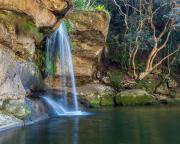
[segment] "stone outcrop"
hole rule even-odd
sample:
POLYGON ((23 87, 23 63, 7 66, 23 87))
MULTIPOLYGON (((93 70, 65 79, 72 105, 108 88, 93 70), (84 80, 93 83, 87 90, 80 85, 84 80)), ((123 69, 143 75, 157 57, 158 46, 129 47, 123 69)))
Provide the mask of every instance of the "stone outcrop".
POLYGON ((0 71, 1 69, 0 78, 0 99, 11 99, 9 98, 16 99, 20 99, 25 97, 25 90, 20 79, 20 75, 17 74, 16 62, 15 58, 15 54, 7 48, 0 45, 0 71))
POLYGON ((15 11, 19 13, 25 14, 31 18, 38 27, 50 27, 54 25, 57 21, 57 19, 54 14, 53 11, 56 12, 61 12, 66 9, 67 9, 70 3, 70 1, 68 0, 0 0, 0 9, 3 10, 15 11))
POLYGON ((101 57, 102 52, 105 47, 105 43, 108 31, 110 19, 110 15, 105 12, 101 11, 71 11, 66 17, 66 18, 72 25, 74 30, 71 35, 71 38, 73 46, 73 54, 74 68, 75 74, 78 80, 82 82, 87 82, 91 80, 93 76, 96 71, 96 68, 101 57))
POLYGON ((0 0, 0 71, 1 69, 0 78, 0 108, 4 113, 13 115, 19 119, 23 119, 29 114, 29 110, 26 108, 25 101, 25 97, 29 94, 30 90, 33 90, 42 85, 41 78, 38 68, 38 63, 37 48, 39 48, 41 42, 44 37, 44 33, 38 32, 45 27, 51 28, 59 21, 59 17, 71 7, 71 0, 4 0, 0 0), (58 18, 56 17, 58 14, 58 18))
POLYGON ((24 62, 18 58, 17 57, 10 49, 1 45, 0 46, 0 67, 1 71, 0 76, 0 109, 2 109, 7 112, 12 114, 19 118, 22 118, 26 117, 29 112, 28 111, 25 105, 25 97, 28 89, 32 88, 32 86, 35 86, 40 85, 39 79, 38 75, 36 78, 35 72, 35 68, 30 66, 32 65, 26 61, 27 62, 24 62))

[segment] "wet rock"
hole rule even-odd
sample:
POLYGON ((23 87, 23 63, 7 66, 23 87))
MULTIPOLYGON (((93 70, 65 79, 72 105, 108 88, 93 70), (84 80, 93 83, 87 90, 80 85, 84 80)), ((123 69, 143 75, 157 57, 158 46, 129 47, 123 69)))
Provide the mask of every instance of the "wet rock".
POLYGON ((116 95, 116 103, 119 105, 127 106, 131 105, 129 106, 134 105, 141 105, 150 104, 154 101, 154 97, 144 90, 138 89, 134 89, 130 90, 126 90, 121 92, 116 95))
POLYGON ((11 115, 4 112, 0 111, 0 131, 1 131, 12 128, 16 127, 21 126, 23 125, 23 121, 19 119, 18 119, 15 117, 11 115))

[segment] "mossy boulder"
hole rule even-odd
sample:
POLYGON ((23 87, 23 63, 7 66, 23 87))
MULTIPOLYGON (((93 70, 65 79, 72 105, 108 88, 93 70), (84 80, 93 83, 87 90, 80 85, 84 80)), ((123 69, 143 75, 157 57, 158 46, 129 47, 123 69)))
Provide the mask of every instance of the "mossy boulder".
POLYGON ((116 95, 116 103, 119 105, 127 106, 142 105, 150 104, 154 102, 154 97, 144 90, 138 89, 131 89, 133 90, 129 90, 123 91, 116 95))
POLYGON ((89 84, 79 87, 78 88, 78 94, 80 99, 79 99, 82 104, 83 104, 87 107, 92 107, 109 106, 113 106, 114 104, 113 95, 114 97, 114 91, 111 87, 99 84, 89 84))
POLYGON ((23 119, 27 117, 30 113, 30 112, 26 106, 25 107, 25 103, 23 99, 22 100, 20 99, 18 100, 7 100, 3 102, 3 110, 11 114, 20 119, 23 119))
POLYGON ((142 89, 150 93, 154 93, 156 90, 157 85, 161 82, 157 79, 147 78, 149 79, 141 80, 137 81, 136 89, 137 88, 138 89, 142 89))

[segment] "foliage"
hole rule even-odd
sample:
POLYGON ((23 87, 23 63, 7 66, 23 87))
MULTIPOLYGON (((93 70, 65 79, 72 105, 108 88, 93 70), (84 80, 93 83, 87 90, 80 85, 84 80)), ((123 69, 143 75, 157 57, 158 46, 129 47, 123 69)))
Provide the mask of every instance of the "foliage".
POLYGON ((30 21, 23 21, 21 22, 22 23, 18 22, 19 29, 21 29, 21 31, 28 35, 32 36, 37 42, 41 42, 43 38, 43 34, 39 32, 39 29, 30 21))
POLYGON ((103 11, 107 13, 108 15, 109 13, 109 12, 105 7, 104 5, 97 5, 94 9, 98 11, 103 11))
POLYGON ((38 68, 41 72, 42 73, 44 74, 55 75, 55 74, 57 70, 56 61, 55 57, 53 60, 49 60, 49 62, 46 58, 46 57, 45 53, 43 49, 40 49, 36 48, 36 58, 35 56, 37 66, 38 68))
POLYGON ((64 20, 64 23, 67 29, 68 34, 72 33, 74 31, 72 22, 69 20, 64 20))
POLYGON ((117 90, 119 90, 121 87, 121 83, 123 79, 123 75, 124 76, 122 72, 119 70, 111 70, 110 73, 110 78, 112 87, 116 89, 117 90))
MULTIPOLYGON (((111 19, 109 33, 107 41, 108 47, 108 53, 106 59, 109 59, 109 63, 115 63, 120 65, 122 70, 132 70, 130 65, 131 57, 131 53, 134 47, 138 44, 139 46, 138 52, 135 60, 137 72, 139 73, 145 70, 145 64, 146 60, 142 62, 142 58, 143 59, 147 59, 148 54, 152 49, 153 45, 152 32, 151 28, 147 21, 141 32, 137 31, 138 24, 141 19, 147 18, 148 13, 146 13, 147 9, 144 9, 140 17, 140 15, 137 11, 132 8, 134 7, 139 9, 139 0, 132 0, 128 1, 122 0, 116 0, 117 4, 121 7, 122 12, 120 12, 119 8, 115 5, 113 1, 105 0, 99 0, 99 4, 103 4, 108 10, 111 14, 111 19), (139 36, 137 43, 136 41, 136 37, 139 36), (126 26, 125 19, 126 18, 127 25, 126 26)), ((168 15, 171 10, 170 4, 171 5, 170 1, 166 0, 162 0, 158 1, 153 1, 153 10, 159 8, 156 13, 153 20, 156 28, 156 35, 159 35, 162 31, 164 27, 168 17, 168 15), (164 5, 164 3, 168 3, 164 5)), ((175 40, 179 37, 177 32, 172 31, 174 39, 168 42, 169 48, 166 46, 164 50, 158 53, 154 61, 154 65, 161 59, 171 53, 177 48, 177 44, 179 40, 175 40)), ((179 65, 178 62, 178 54, 171 57, 167 60, 163 62, 160 68, 165 67, 167 70, 167 61, 169 61, 170 68, 174 67, 175 71, 179 65), (172 64, 171 63, 173 60, 175 56, 176 58, 172 64)), ((167 36, 166 32, 158 44, 161 45, 164 41, 167 36)), ((142 7, 145 8, 147 7, 142 7)))
POLYGON ((91 1, 85 0, 73 0, 73 4, 76 9, 84 10, 88 10, 94 8, 94 6, 95 0, 89 0, 91 1))
POLYGON ((57 71, 57 67, 55 61, 48 61, 46 64, 46 73, 48 73, 50 75, 55 75, 56 71, 57 71))
POLYGON ((150 78, 143 80, 139 80, 137 83, 136 88, 141 89, 143 89, 151 93, 154 93, 158 84, 160 83, 160 81, 155 79, 150 78))
POLYGON ((83 10, 90 10, 91 11, 92 10, 103 11, 108 13, 109 15, 109 13, 105 6, 104 7, 104 3, 100 3, 100 1, 98 0, 73 0, 73 4, 76 9, 83 10))
POLYGON ((35 57, 36 63, 36 64, 39 70, 43 73, 45 72, 45 60, 46 62, 45 57, 45 52, 41 49, 36 48, 35 56, 37 57, 35 57))
POLYGON ((43 38, 43 34, 39 32, 39 30, 31 20, 26 18, 24 15, 19 15, 14 13, 8 12, 10 13, 6 12, 1 12, 0 15, 0 22, 4 23, 7 27, 7 28, 11 27, 15 27, 17 35, 18 34, 22 34, 30 36, 36 40, 36 42, 40 43, 40 42, 43 38))

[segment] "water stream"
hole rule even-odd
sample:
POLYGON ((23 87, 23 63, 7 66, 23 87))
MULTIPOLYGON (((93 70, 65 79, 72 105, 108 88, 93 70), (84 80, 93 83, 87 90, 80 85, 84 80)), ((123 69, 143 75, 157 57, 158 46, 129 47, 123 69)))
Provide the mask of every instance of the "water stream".
POLYGON ((57 59, 61 62, 59 63, 60 69, 60 79, 61 84, 60 84, 63 97, 63 100, 59 101, 55 101, 51 96, 47 96, 41 97, 45 100, 44 101, 48 103, 57 115, 64 114, 71 115, 69 114, 76 115, 74 114, 80 115, 82 111, 79 111, 79 108, 77 96, 76 83, 74 74, 72 56, 71 51, 71 47, 67 31, 65 26, 63 22, 61 24, 57 30, 47 38, 46 45, 46 71, 48 75, 51 75, 53 70, 53 64, 56 59, 57 59), (72 106, 70 106, 68 102, 67 91, 67 80, 70 81, 71 87, 71 91, 73 104, 73 108, 72 110, 72 106), (69 112, 69 107, 71 107, 71 109, 69 112))

